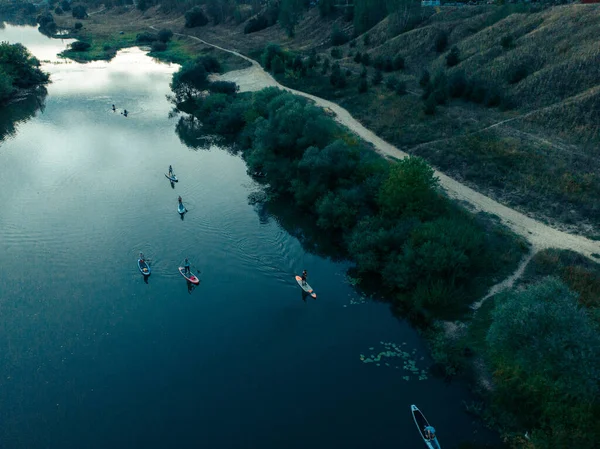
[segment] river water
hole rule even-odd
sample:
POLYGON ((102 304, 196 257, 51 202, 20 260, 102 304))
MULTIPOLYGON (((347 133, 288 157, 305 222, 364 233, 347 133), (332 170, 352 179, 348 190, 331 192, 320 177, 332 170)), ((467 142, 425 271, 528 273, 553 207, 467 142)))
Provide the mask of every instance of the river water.
POLYGON ((175 132, 176 121, 169 118, 169 80, 177 66, 156 63, 139 49, 122 50, 112 62, 96 62, 83 65, 59 60, 56 55, 69 41, 49 40, 31 27, 6 26, 0 30, 0 40, 25 44, 44 64, 52 79, 45 99, 18 102, 2 109, 0 158, 0 447, 8 448, 290 448, 424 448, 408 408, 416 403, 436 427, 443 448, 456 448, 462 442, 488 442, 496 439, 464 412, 462 403, 472 400, 463 386, 431 377, 428 368, 432 363, 420 338, 408 323, 393 317, 387 305, 363 298, 346 279, 347 264, 307 252, 278 215, 249 204, 248 196, 261 189, 247 174, 242 158, 214 145, 195 151, 182 143, 175 132), (186 256, 200 272, 201 284, 192 290, 176 270, 186 256), (319 299, 303 298, 293 276, 306 268, 319 299), (135 264, 140 250, 152 261, 152 275, 145 281, 135 264), (163 174, 171 163, 181 182, 172 187, 163 174), (176 211, 178 194, 189 210, 182 221, 176 211), (18 120, 11 131, 9 118, 18 120))

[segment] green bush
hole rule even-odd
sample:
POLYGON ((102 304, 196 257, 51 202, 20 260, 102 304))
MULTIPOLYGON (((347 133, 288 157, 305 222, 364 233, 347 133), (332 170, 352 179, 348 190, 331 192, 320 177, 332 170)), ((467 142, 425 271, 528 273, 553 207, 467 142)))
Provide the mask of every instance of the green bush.
POLYGON ((70 49, 73 51, 77 52, 88 51, 91 46, 89 43, 81 41, 76 41, 70 44, 70 49))
POLYGON ((76 22, 74 25, 74 29, 77 30, 79 30, 83 28, 83 24, 80 22, 76 22))
POLYGON ((360 64, 362 60, 362 56, 360 52, 357 52, 354 57, 354 59, 353 59, 355 63, 360 64))
POLYGON ((402 81, 401 81, 396 84, 395 92, 399 95, 404 95, 407 93, 407 89, 406 82, 402 81))
POLYGON ((362 65, 367 66, 369 66, 371 61, 370 62, 370 57, 369 53, 363 53, 362 58, 362 65))
POLYGON ((358 88, 358 92, 362 94, 362 93, 366 93, 368 90, 368 84, 366 78, 361 77, 359 83, 358 88))
POLYGON ((440 30, 437 35, 436 35, 434 48, 437 53, 442 53, 446 50, 448 43, 448 35, 446 31, 440 30))
POLYGON ((597 424, 600 417, 600 385, 598 381, 600 370, 600 335, 584 309, 577 305, 577 296, 555 277, 547 279, 522 291, 511 291, 501 295, 492 314, 493 320, 487 335, 487 354, 494 367, 496 387, 493 399, 495 404, 511 415, 520 428, 530 430, 533 444, 541 449, 563 447, 593 447, 600 437, 600 428, 597 424))
POLYGON ((192 28, 200 26, 204 26, 209 23, 208 19, 201 8, 196 6, 185 13, 185 28, 192 28))
POLYGON ((374 75, 372 81, 373 85, 380 85, 383 80, 383 75, 381 71, 382 70, 377 70, 374 75))
POLYGON ((72 16, 77 19, 84 19, 88 16, 86 8, 84 5, 77 5, 72 7, 72 16))
POLYGON ((501 38, 501 46, 506 50, 510 49, 514 47, 514 39, 512 35, 506 35, 501 38))
POLYGON ((331 35, 331 45, 334 46, 338 46, 343 45, 349 41, 350 40, 348 36, 345 32, 341 30, 337 27, 334 27, 334 28, 331 35))
POLYGON ((161 52, 167 50, 167 43, 166 43, 162 41, 153 41, 151 45, 151 51, 154 52, 161 52))
POLYGON ((394 71, 403 70, 405 67, 405 61, 403 57, 399 55, 396 55, 393 60, 393 69, 394 71))
POLYGON ((424 70, 419 80, 419 83, 421 87, 426 87, 430 82, 430 75, 428 71, 426 70, 424 70))
POLYGON ((448 67, 452 67, 458 65, 460 62, 460 53, 459 49, 455 46, 453 46, 450 51, 446 58, 446 63, 448 67))
POLYGON ((158 39, 157 35, 153 33, 147 32, 143 32, 136 35, 136 42, 139 43, 146 44, 150 44, 158 39))
POLYGON ((173 36, 173 32, 169 29, 161 29, 158 33, 158 40, 165 43, 169 42, 170 40, 173 36))
POLYGON ((390 76, 392 77, 388 77, 385 82, 386 87, 390 90, 395 90, 399 82, 399 81, 396 77, 390 76))
POLYGON ((71 2, 68 0, 63 0, 60 4, 61 7, 63 11, 67 11, 65 12, 71 11, 71 2))
POLYGON ((330 53, 331 53, 332 58, 336 59, 340 59, 342 56, 342 54, 341 49, 337 48, 332 48, 330 53))

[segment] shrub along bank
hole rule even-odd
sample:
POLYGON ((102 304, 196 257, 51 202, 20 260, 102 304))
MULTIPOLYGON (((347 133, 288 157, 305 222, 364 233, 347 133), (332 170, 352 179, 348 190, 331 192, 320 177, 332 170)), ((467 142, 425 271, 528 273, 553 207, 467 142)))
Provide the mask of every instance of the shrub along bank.
POLYGON ((4 102, 16 93, 18 89, 25 89, 34 87, 48 83, 49 79, 49 75, 41 70, 39 61, 29 53, 29 52, 22 44, 10 44, 3 41, 0 45, 0 102, 4 102))
POLYGON ((180 109, 190 113, 200 121, 205 134, 227 135, 238 143, 251 172, 265 172, 270 194, 292 199, 296 206, 314 217, 318 227, 329 233, 356 263, 356 269, 361 276, 375 276, 397 305, 428 314, 444 314, 463 310, 501 276, 514 269, 526 246, 509 232, 463 210, 440 193, 433 171, 421 158, 412 157, 390 164, 354 135, 339 126, 320 109, 303 99, 273 88, 249 94, 237 94, 235 88, 225 90, 222 82, 217 89, 208 82, 206 64, 200 61, 184 66, 173 78, 174 101, 180 109), (206 96, 205 90, 216 92, 206 96))

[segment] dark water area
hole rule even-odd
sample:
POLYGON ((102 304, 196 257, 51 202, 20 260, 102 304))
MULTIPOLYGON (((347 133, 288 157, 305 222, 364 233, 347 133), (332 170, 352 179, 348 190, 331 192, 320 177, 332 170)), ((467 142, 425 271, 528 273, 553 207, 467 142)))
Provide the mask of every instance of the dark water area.
POLYGON ((41 102, 21 101, 2 108, 0 121, 5 128, 11 116, 17 119, 0 143, 0 447, 13 449, 126 448, 425 448, 412 420, 409 406, 416 403, 436 428, 442 448, 457 448, 461 442, 496 442, 496 438, 464 412, 463 402, 473 401, 464 386, 434 378, 429 372, 432 362, 421 339, 408 323, 393 316, 388 305, 366 299, 352 287, 345 274, 350 264, 304 248, 287 214, 249 204, 249 197, 262 188, 248 176, 242 158, 213 144, 193 149, 183 144, 175 131, 177 120, 169 119, 169 80, 177 66, 157 63, 137 49, 122 50, 113 61, 81 64, 56 60, 67 41, 49 40, 31 27, 4 26, 0 39, 25 44, 44 64, 52 79, 41 102), (177 270, 186 256, 200 272, 201 285, 191 290, 177 270), (304 298, 293 276, 306 268, 318 299, 304 298), (152 274, 145 282, 135 263, 140 250, 151 260, 152 274), (171 186, 164 174, 170 163, 181 182, 171 186), (189 211, 182 221, 176 209, 179 194, 189 211))

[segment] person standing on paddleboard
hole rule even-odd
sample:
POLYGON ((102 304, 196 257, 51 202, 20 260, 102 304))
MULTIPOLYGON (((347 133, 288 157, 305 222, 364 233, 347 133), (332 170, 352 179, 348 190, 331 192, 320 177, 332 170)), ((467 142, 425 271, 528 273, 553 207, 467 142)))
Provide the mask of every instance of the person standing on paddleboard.
POLYGON ((190 268, 190 264, 187 258, 185 258, 184 265, 184 274, 191 274, 190 268))
POLYGON ((305 270, 304 269, 301 277, 302 281, 302 284, 305 285, 307 284, 307 271, 305 270))
POLYGON ((168 172, 169 176, 172 176, 173 172, 172 167, 173 166, 169 165, 169 169, 168 172))

